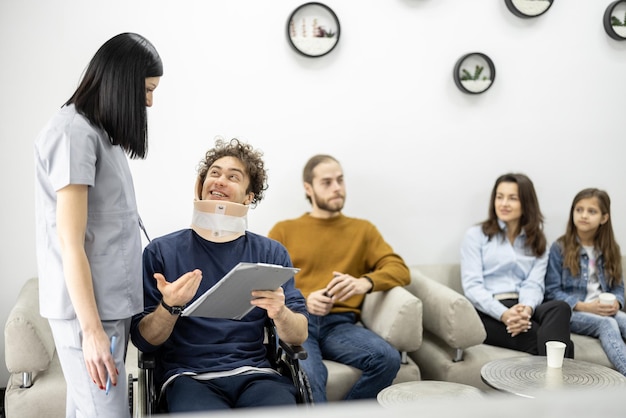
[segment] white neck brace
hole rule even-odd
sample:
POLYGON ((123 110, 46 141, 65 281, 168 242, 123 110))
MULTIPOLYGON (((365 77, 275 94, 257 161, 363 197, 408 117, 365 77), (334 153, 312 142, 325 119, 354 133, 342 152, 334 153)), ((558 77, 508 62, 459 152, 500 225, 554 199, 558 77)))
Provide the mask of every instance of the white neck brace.
POLYGON ((191 228, 203 238, 209 241, 222 242, 231 241, 243 235, 247 227, 247 216, 248 206, 232 202, 225 201, 205 200, 194 200, 194 207, 191 228))

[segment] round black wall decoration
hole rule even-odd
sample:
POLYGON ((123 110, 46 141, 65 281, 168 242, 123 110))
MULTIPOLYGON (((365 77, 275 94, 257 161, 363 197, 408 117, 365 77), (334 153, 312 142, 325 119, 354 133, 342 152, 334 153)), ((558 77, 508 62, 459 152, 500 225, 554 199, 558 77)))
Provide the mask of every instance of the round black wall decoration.
POLYGON ((532 18, 537 17, 545 13, 551 7, 553 0, 505 0, 505 3, 508 9, 515 15, 522 18, 532 18))
POLYGON ((619 0, 611 3, 607 8, 604 14, 603 23, 606 33, 613 39, 621 41, 626 40, 626 0, 619 0))
POLYGON ((496 73, 493 61, 485 54, 478 52, 474 52, 463 55, 456 63, 453 72, 453 77, 456 85, 462 92, 470 94, 479 94, 488 90, 494 82, 496 73))
POLYGON ((287 37, 291 46, 299 53, 308 57, 320 57, 325 55, 332 51, 336 46, 339 40, 340 32, 340 26, 339 21, 335 13, 327 6, 321 3, 315 2, 310 2, 301 5, 293 11, 289 17, 287 24, 287 37))

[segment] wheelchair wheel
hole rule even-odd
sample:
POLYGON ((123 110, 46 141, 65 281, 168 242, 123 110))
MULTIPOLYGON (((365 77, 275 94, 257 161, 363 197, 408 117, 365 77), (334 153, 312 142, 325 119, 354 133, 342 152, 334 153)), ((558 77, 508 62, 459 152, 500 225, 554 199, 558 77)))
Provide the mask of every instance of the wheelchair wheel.
POLYGON ((300 370, 297 377, 299 384, 298 386, 300 398, 300 402, 305 405, 309 406, 314 404, 313 398, 312 391, 308 377, 304 371, 300 370))
POLYGON ((128 373, 128 403, 130 415, 132 417, 134 417, 134 384, 137 380, 138 379, 133 377, 132 373, 128 373))

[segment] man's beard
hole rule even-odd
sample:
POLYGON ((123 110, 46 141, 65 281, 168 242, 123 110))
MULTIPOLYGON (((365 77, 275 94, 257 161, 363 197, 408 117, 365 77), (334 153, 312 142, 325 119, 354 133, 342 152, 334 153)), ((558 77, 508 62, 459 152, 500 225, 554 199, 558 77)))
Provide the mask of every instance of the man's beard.
POLYGON ((345 201, 345 196, 341 200, 337 200, 331 203, 322 200, 314 193, 313 198, 318 209, 320 209, 329 212, 340 212, 343 208, 345 201))

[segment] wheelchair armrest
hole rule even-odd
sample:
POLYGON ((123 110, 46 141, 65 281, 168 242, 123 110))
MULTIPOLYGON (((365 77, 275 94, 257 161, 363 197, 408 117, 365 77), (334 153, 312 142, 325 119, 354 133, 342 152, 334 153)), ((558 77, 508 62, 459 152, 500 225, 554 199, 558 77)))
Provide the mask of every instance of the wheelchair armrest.
POLYGON ((155 359, 155 355, 152 353, 146 353, 139 351, 138 354, 138 367, 141 369, 154 369, 156 360, 155 359))
POLYGON ((154 379, 154 370, 156 366, 156 357, 154 353, 145 353, 141 351, 138 351, 138 366, 139 372, 137 390, 138 405, 139 411, 139 416, 151 416, 157 413, 159 408, 158 401, 158 390, 155 386, 154 379))
POLYGON ((279 339, 279 343, 285 355, 289 358, 293 360, 305 360, 308 356, 308 354, 304 347, 297 345, 292 345, 285 342, 279 339))
POLYGON ((279 348, 276 353, 278 357, 274 362, 274 366, 282 375, 290 377, 297 390, 297 402, 303 404, 313 404, 313 398, 310 384, 307 375, 300 367, 299 360, 305 360, 308 356, 307 351, 301 345, 291 345, 280 339, 278 339, 279 348))

